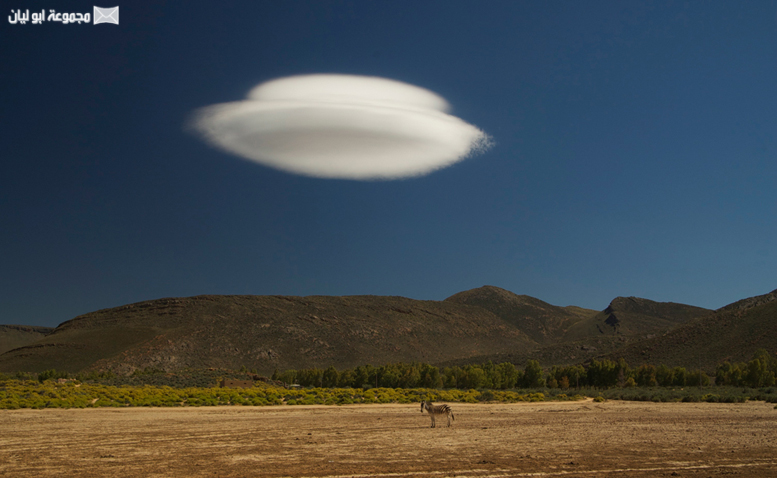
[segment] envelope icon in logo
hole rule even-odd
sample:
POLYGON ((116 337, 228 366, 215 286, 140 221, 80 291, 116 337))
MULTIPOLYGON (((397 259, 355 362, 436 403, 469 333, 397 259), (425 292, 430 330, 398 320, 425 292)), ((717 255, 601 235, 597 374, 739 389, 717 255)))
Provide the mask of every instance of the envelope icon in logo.
POLYGON ((94 24, 106 23, 119 24, 119 6, 114 7, 104 8, 93 6, 93 14, 94 24))

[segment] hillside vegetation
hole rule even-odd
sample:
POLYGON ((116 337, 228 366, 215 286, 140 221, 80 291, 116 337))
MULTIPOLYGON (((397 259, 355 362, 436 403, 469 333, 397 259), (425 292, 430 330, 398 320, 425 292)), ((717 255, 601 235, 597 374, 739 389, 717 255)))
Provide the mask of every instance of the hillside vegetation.
POLYGON ((13 349, 33 343, 42 338, 55 329, 55 328, 35 326, 13 325, 0 325, 0 354, 13 349))

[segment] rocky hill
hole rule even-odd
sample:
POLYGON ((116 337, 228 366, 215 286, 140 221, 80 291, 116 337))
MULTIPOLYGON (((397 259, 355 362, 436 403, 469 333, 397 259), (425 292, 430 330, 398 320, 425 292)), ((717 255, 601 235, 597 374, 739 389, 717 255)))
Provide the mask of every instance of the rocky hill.
POLYGON ((617 297, 602 312, 572 306, 558 307, 528 296, 520 296, 494 286, 485 286, 480 288, 462 292, 447 299, 485 308, 520 328, 538 343, 538 348, 518 350, 508 353, 494 353, 471 359, 450 361, 449 364, 461 364, 471 361, 511 362, 521 364, 532 359, 546 365, 565 365, 579 363, 616 351, 631 343, 637 342, 665 333, 690 320, 710 314, 711 310, 683 304, 658 302, 634 297, 617 297))
POLYGON ((688 305, 669 302, 656 302, 645 299, 633 297, 617 297, 602 311, 571 326, 565 335, 564 340, 568 342, 583 339, 587 337, 610 336, 623 336, 631 338, 647 339, 651 336, 671 329, 693 319, 707 315, 713 311, 688 305))
POLYGON ((111 369, 123 374, 147 367, 169 370, 196 367, 255 368, 264 373, 279 369, 335 365, 339 368, 403 361, 439 362, 456 358, 533 348, 537 345, 522 332, 487 310, 453 302, 421 301, 398 297, 359 296, 349 297, 223 296, 199 296, 187 298, 154 300, 90 313, 65 322, 38 342, 0 354, 0 371, 9 372, 18 370, 39 371, 51 368, 60 370, 111 369))
POLYGON ((643 363, 657 364, 662 363, 671 366, 701 367, 710 372, 714 370, 716 365, 726 360, 736 362, 750 360, 757 349, 765 349, 771 354, 777 353, 777 290, 770 293, 738 301, 652 338, 631 344, 611 354, 611 358, 625 358, 629 363, 637 365, 643 363))

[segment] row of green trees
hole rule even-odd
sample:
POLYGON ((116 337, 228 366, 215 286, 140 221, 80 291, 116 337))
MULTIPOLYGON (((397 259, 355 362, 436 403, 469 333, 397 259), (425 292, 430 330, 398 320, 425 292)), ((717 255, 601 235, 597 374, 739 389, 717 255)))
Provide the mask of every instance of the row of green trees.
POLYGON ((720 385, 741 386, 745 386, 757 388, 762 387, 772 386, 776 384, 777 368, 777 359, 769 355, 766 350, 761 349, 756 352, 752 360, 748 362, 738 363, 732 364, 727 361, 717 367, 716 372, 716 384, 720 385))
MULTIPOLYGON (((521 369, 510 363, 495 364, 490 361, 483 364, 439 368, 425 363, 394 363, 377 367, 366 365, 340 371, 332 366, 325 369, 316 368, 275 372, 271 378, 290 384, 297 384, 307 387, 341 387, 364 388, 376 387, 395 388, 431 388, 484 389, 540 388, 544 387, 565 389, 588 387, 606 388, 615 387, 661 387, 706 386, 711 383, 710 377, 702 370, 689 370, 684 367, 657 366, 646 364, 633 368, 623 359, 616 361, 604 359, 590 361, 587 365, 557 366, 544 370, 537 361, 531 360, 521 369)), ((759 350, 750 362, 733 364, 726 362, 717 366, 715 383, 719 385, 757 387, 774 386, 777 373, 777 361, 764 350, 759 350)))
POLYGON ((392 363, 378 367, 366 365, 340 371, 331 366, 326 369, 317 368, 296 370, 276 371, 271 378, 285 383, 316 387, 389 388, 424 388, 489 389, 538 388, 544 386, 542 369, 538 362, 531 360, 523 370, 510 363, 493 364, 491 361, 484 364, 440 368, 424 363, 392 363))

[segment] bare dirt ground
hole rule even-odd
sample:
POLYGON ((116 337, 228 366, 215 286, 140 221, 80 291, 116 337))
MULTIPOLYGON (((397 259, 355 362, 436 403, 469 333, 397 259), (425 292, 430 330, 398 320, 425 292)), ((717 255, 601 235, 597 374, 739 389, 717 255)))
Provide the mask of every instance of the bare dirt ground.
POLYGON ((513 404, 452 404, 456 418, 451 428, 429 428, 430 418, 421 414, 419 404, 401 405, 238 407, 161 409, 157 408, 0 411, 0 476, 188 476, 431 477, 616 476, 639 477, 676 476, 713 477, 721 475, 777 477, 777 409, 762 402, 741 404, 605 402, 584 401, 513 404))

